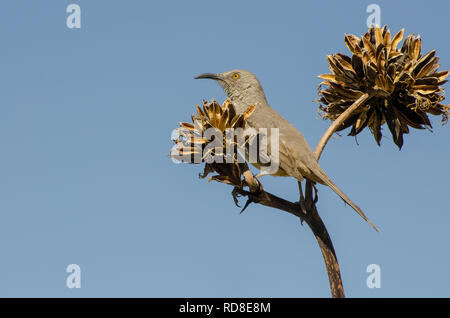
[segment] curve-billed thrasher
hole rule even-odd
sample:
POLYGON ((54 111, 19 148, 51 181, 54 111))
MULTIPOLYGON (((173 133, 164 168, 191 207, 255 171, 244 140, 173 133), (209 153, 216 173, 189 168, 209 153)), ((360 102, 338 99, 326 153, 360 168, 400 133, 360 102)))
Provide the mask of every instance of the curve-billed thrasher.
MULTIPOLYGON (((204 78, 216 80, 222 87, 227 95, 231 100, 237 111, 241 113, 254 104, 255 110, 247 120, 250 126, 255 129, 266 128, 279 128, 279 170, 271 175, 280 176, 291 176, 295 178, 300 182, 305 178, 313 182, 323 184, 328 186, 335 192, 347 203, 365 220, 376 230, 379 231, 364 214, 360 208, 355 204, 336 186, 319 165, 313 151, 299 130, 298 130, 270 106, 267 101, 262 87, 255 75, 248 71, 240 70, 234 70, 218 74, 206 73, 197 76, 196 79, 200 79, 204 78)), ((252 164, 259 168, 258 165, 252 164)))

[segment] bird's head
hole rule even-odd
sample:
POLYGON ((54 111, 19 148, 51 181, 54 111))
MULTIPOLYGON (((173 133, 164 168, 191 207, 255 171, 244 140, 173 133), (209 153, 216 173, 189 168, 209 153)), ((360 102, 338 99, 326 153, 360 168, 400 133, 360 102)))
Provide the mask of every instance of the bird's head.
POLYGON ((215 80, 220 84, 227 95, 232 101, 241 101, 249 105, 251 105, 263 100, 265 101, 265 96, 261 84, 255 75, 249 71, 241 70, 232 70, 222 73, 206 73, 196 76, 195 79, 211 79, 215 80))

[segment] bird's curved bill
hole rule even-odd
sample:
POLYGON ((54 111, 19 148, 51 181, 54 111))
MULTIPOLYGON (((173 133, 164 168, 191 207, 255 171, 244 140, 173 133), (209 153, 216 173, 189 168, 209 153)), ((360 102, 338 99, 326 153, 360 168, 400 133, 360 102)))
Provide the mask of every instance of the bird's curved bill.
POLYGON ((195 79, 208 79, 219 80, 223 80, 222 76, 220 74, 210 73, 204 73, 195 77, 195 79))

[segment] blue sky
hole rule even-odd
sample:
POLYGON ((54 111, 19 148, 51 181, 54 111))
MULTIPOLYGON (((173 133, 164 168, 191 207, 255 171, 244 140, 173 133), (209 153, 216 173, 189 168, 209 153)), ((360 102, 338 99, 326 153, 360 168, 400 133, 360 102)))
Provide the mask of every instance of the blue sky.
MULTIPOLYGON (((174 165, 167 155, 171 145, 170 134, 179 121, 187 121, 201 99, 225 99, 220 87, 211 81, 195 81, 192 77, 203 72, 220 72, 236 68, 252 70, 259 77, 271 105, 299 129, 313 147, 329 124, 317 116, 317 75, 328 72, 326 54, 345 52, 344 33, 360 35, 366 31, 367 1, 64 1, 6 1, 0 2, 0 88, 0 256, 0 296, 61 297, 329 297, 330 291, 321 253, 310 230, 291 215, 253 204, 241 216, 231 197, 231 187, 198 179, 201 165, 174 165), (74 2, 81 6, 81 29, 66 28, 66 6, 74 2), (77 263, 81 269, 81 289, 66 288, 66 266, 77 263)), ((434 131, 415 131, 406 136, 403 149, 398 151, 387 130, 379 148, 367 130, 358 136, 358 146, 353 137, 332 138, 322 157, 321 166, 383 231, 376 233, 329 189, 320 186, 318 209, 333 239, 341 267, 347 297, 448 297, 450 254, 448 247, 450 220, 448 198, 450 128, 433 117, 434 131), (381 265, 381 289, 368 289, 366 267, 371 264, 381 265)), ((447 40, 448 2, 376 1, 381 8, 381 22, 395 32, 404 27, 406 34, 421 34, 424 53, 436 48, 443 70, 450 69, 450 45, 447 40)), ((263 177, 265 188, 290 200, 298 199, 295 179, 263 177)))

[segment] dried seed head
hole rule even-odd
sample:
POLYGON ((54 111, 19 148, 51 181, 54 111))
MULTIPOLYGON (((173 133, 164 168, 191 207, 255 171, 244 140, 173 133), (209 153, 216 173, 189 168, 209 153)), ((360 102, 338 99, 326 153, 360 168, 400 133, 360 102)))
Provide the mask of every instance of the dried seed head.
POLYGON ((249 107, 243 114, 237 114, 236 109, 229 98, 221 105, 214 100, 210 102, 204 101, 202 107, 197 106, 197 115, 191 115, 192 123, 188 123, 180 122, 177 131, 178 138, 174 139, 175 144, 171 151, 171 157, 177 160, 190 163, 206 163, 203 174, 199 176, 205 178, 209 173, 214 172, 219 173, 208 179, 235 185, 233 186, 243 187, 242 175, 245 170, 245 160, 239 157, 237 150, 239 142, 244 144, 249 140, 244 138, 240 139, 235 135, 230 136, 228 132, 231 128, 235 131, 239 129, 243 131, 246 127, 246 119, 254 112, 254 106, 249 107), (230 154, 224 153, 228 146, 235 150, 230 154), (216 140, 217 136, 221 136, 221 140, 216 140))
POLYGON ((403 144, 403 135, 409 132, 409 127, 420 129, 431 126, 428 114, 441 115, 443 123, 447 122, 450 110, 450 106, 441 103, 444 99, 444 90, 442 86, 446 81, 449 71, 438 71, 439 65, 439 58, 435 56, 435 50, 422 56, 421 51, 421 36, 416 37, 412 34, 405 38, 402 46, 398 47, 403 38, 404 30, 402 29, 392 38, 389 30, 385 27, 371 27, 361 39, 353 35, 345 35, 345 42, 352 55, 351 57, 338 53, 327 57, 331 74, 319 75, 324 80, 319 86, 319 111, 324 119, 329 119, 333 121, 337 118, 363 94, 368 93, 370 98, 342 124, 339 131, 352 126, 349 136, 357 136, 366 126, 371 130, 379 146, 382 136, 381 127, 386 122, 397 146, 401 148, 403 144))

